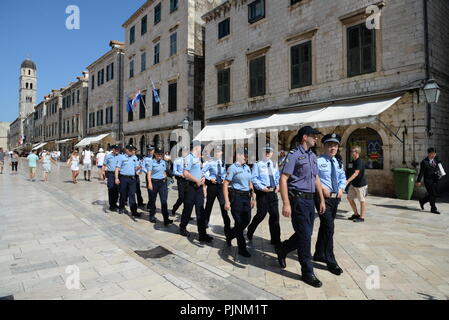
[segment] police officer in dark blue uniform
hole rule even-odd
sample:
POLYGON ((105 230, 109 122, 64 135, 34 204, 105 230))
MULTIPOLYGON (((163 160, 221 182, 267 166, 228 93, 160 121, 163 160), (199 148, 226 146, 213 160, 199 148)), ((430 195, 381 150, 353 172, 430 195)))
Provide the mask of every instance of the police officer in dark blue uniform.
MULTIPOLYGON (((335 257, 333 248, 334 222, 337 212, 338 207, 346 187, 346 177, 342 162, 337 159, 337 155, 341 139, 339 135, 332 133, 324 136, 322 140, 324 147, 324 154, 317 159, 318 171, 322 187, 322 191, 325 199, 326 209, 324 213, 319 215, 320 222, 320 226, 313 259, 314 261, 326 263, 329 271, 337 276, 344 272, 338 265, 335 257)), ((319 198, 315 196, 315 205, 319 211, 319 198)))
POLYGON ((155 215, 156 213, 156 203, 157 195, 159 195, 161 206, 162 213, 164 220, 164 225, 166 226, 174 222, 169 217, 167 201, 168 193, 167 176, 167 170, 168 170, 166 161, 162 159, 164 154, 163 150, 159 149, 155 149, 155 157, 148 163, 146 168, 147 174, 148 185, 149 195, 150 215, 149 219, 151 223, 156 223, 155 215))
POLYGON ((308 126, 299 129, 298 135, 299 147, 291 151, 288 155, 281 173, 280 188, 283 204, 282 214, 286 217, 291 217, 292 223, 295 233, 288 239, 276 247, 276 251, 281 268, 286 268, 286 257, 289 252, 296 250, 298 251, 298 258, 301 265, 302 273, 302 280, 309 285, 316 287, 321 287, 322 283, 316 277, 313 270, 311 251, 311 240, 315 216, 314 199, 315 192, 318 192, 320 201, 319 209, 319 213, 324 213, 325 209, 325 202, 322 191, 321 183, 318 174, 317 159, 315 154, 310 149, 316 145, 317 136, 320 132, 308 126))
POLYGON ((235 222, 235 226, 226 236, 226 241, 228 246, 232 246, 232 240, 237 237, 239 255, 246 257, 251 257, 251 254, 248 252, 244 235, 244 231, 251 221, 251 209, 256 205, 251 178, 251 170, 247 163, 248 153, 246 148, 238 148, 236 151, 236 162, 229 167, 226 178, 223 184, 223 191, 225 202, 224 210, 231 210, 231 212, 235 222))
POLYGON ((120 196, 119 213, 123 213, 125 208, 125 202, 127 198, 133 216, 140 216, 137 211, 137 206, 135 193, 136 193, 136 181, 135 174, 136 176, 136 171, 140 169, 140 164, 136 156, 133 155, 134 146, 128 144, 125 149, 125 154, 120 155, 117 161, 115 172, 115 183, 120 186, 120 196))
POLYGON ((178 198, 176 202, 173 206, 171 214, 174 216, 181 205, 184 201, 184 198, 186 186, 186 181, 183 174, 184 168, 184 159, 189 153, 189 148, 187 147, 182 147, 181 152, 182 152, 182 156, 176 159, 173 163, 173 175, 174 175, 177 182, 178 198))
POLYGON ((265 148, 265 159, 257 162, 253 167, 252 172, 252 180, 255 190, 257 202, 257 212, 248 228, 247 236, 249 240, 252 240, 254 232, 255 232, 258 226, 264 219, 269 212, 269 226, 272 245, 277 245, 281 242, 280 237, 278 198, 277 193, 279 190, 279 181, 280 177, 277 163, 272 161, 271 159, 273 155, 273 148, 268 144, 265 148))
POLYGON ((186 188, 184 202, 184 207, 181 218, 180 231, 181 235, 188 237, 190 234, 186 229, 190 219, 194 205, 196 213, 199 238, 199 242, 212 242, 213 238, 206 234, 206 219, 204 207, 204 187, 205 179, 202 175, 201 166, 201 144, 197 141, 193 141, 191 150, 191 153, 184 158, 184 167, 183 174, 186 180, 186 188))
MULTIPOLYGON (((142 169, 136 171, 136 195, 137 199, 138 207, 143 207, 144 205, 144 201, 142 195, 141 190, 140 173, 142 173, 142 169)), ((140 167, 142 168, 143 166, 143 157, 138 150, 135 149, 133 153, 137 158, 140 164, 140 167)))
POLYGON ((118 210, 117 202, 119 198, 119 187, 115 183, 115 174, 114 174, 120 153, 120 147, 117 145, 112 145, 112 152, 105 156, 103 166, 103 170, 107 179, 107 183, 109 203, 109 210, 114 211, 118 210))
POLYGON ((226 176, 226 168, 225 164, 222 160, 222 156, 223 154, 221 146, 215 146, 214 151, 214 157, 210 161, 205 164, 202 170, 206 180, 205 181, 207 188, 207 199, 205 211, 206 211, 206 225, 210 224, 209 223, 210 217, 215 199, 217 199, 219 203, 222 216, 224 224, 224 230, 225 236, 230 231, 231 227, 231 222, 228 213, 224 208, 225 202, 223 194, 223 182, 226 176))

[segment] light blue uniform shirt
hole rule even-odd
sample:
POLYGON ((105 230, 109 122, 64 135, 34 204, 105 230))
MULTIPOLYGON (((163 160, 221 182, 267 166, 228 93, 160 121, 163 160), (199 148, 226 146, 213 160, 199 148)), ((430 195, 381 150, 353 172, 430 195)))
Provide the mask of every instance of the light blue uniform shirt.
POLYGON ((105 155, 104 163, 103 163, 106 167, 106 171, 110 172, 114 172, 116 167, 117 167, 117 162, 119 158, 120 155, 119 154, 115 155, 112 153, 105 155))
POLYGON ((173 164, 173 173, 175 176, 182 177, 183 173, 184 162, 184 158, 182 157, 176 158, 173 164))
POLYGON ((230 185, 234 190, 245 191, 250 191, 251 175, 251 171, 250 167, 246 164, 242 165, 236 162, 229 167, 226 178, 227 181, 230 181, 230 185))
POLYGON ((212 160, 205 164, 202 170, 202 171, 204 175, 207 180, 216 179, 218 182, 218 166, 220 166, 221 170, 221 182, 225 181, 226 175, 226 169, 225 165, 221 159, 217 159, 213 158, 212 160))
POLYGON ((165 171, 166 173, 167 167, 166 163, 162 158, 159 162, 155 159, 151 159, 151 161, 146 164, 146 171, 151 173, 151 178, 154 179, 164 179, 166 176, 165 171))
POLYGON ((146 169, 150 162, 152 161, 153 157, 145 156, 147 157, 144 157, 142 165, 142 172, 147 173, 147 169, 146 169))
POLYGON ((335 179, 334 184, 338 186, 338 190, 339 189, 345 190, 346 186, 346 177, 345 172, 343 168, 339 168, 338 160, 334 157, 330 158, 330 157, 326 155, 322 155, 317 159, 318 171, 321 183, 331 192, 336 193, 339 191, 337 190, 333 190, 332 175, 332 163, 334 164, 335 172, 335 179))
POLYGON ((252 172, 252 182, 254 186, 257 190, 263 190, 265 187, 270 188, 270 187, 275 188, 279 185, 279 181, 280 177, 279 170, 271 160, 265 161, 260 161, 256 163, 253 167, 252 172), (274 182, 274 186, 270 186, 271 183, 270 178, 270 171, 267 165, 269 165, 272 173, 274 182))
POLYGON ((183 169, 187 171, 194 177, 197 179, 202 179, 201 162, 200 158, 196 157, 191 153, 185 157, 184 160, 184 165, 183 169))
POLYGON ((116 167, 120 169, 120 173, 121 175, 130 176, 135 176, 136 172, 136 168, 140 167, 139 161, 136 156, 128 156, 124 154, 118 156, 116 167))

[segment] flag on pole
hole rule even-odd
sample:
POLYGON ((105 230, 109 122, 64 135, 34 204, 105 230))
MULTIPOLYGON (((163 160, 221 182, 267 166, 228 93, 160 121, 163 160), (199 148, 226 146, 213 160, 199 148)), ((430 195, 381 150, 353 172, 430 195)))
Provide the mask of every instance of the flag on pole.
POLYGON ((133 111, 132 104, 132 99, 128 98, 127 101, 127 107, 126 109, 128 113, 133 111))
POLYGON ((140 100, 142 96, 140 90, 136 93, 136 94, 131 104, 132 104, 132 108, 135 109, 137 108, 137 105, 140 100))
POLYGON ((151 81, 153 90, 151 91, 153 91, 153 95, 155 102, 160 103, 160 98, 157 90, 154 85, 152 78, 151 81))

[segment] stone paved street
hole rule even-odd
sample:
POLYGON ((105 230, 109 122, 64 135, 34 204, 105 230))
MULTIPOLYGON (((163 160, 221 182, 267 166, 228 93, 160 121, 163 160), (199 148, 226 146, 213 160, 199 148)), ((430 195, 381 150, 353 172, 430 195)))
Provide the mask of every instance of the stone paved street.
MULTIPOLYGON (((8 168, 0 178, 0 297, 13 295, 15 299, 362 299, 449 299, 449 202, 439 204, 441 216, 421 211, 417 202, 375 197, 369 197, 366 223, 354 223, 345 219, 351 214, 347 200, 342 201, 336 222, 335 255, 344 272, 341 276, 335 276, 326 270, 325 264, 315 263, 317 276, 323 283, 323 287, 318 289, 310 287, 300 281, 300 266, 295 252, 289 255, 285 271, 279 268, 274 251, 269 241, 268 219, 260 225, 250 246, 251 258, 241 258, 237 255, 235 243, 231 249, 226 246, 219 209, 216 203, 212 216, 210 233, 215 239, 212 246, 199 244, 194 223, 187 228, 196 234, 187 239, 178 235, 179 214, 174 225, 164 228, 160 212, 155 225, 148 222, 148 212, 138 219, 107 211, 107 190, 105 184, 93 177, 92 182, 85 182, 81 173, 78 185, 70 184, 70 174, 64 163, 53 169, 49 184, 43 184, 40 169, 37 182, 27 181, 25 164, 22 160, 18 175, 10 175, 8 168), (67 266, 77 266, 80 271, 80 289, 68 290, 66 283, 71 274, 67 266), (377 268, 380 272, 379 288, 370 289, 371 277, 368 272, 377 268)), ((293 232, 290 220, 281 217, 282 239, 289 237, 293 232)), ((169 209, 176 199, 176 187, 172 186, 169 196, 169 209)), ((317 218, 313 240, 315 244, 319 222, 317 218)), ((143 197, 147 199, 146 190, 142 187, 143 197)))

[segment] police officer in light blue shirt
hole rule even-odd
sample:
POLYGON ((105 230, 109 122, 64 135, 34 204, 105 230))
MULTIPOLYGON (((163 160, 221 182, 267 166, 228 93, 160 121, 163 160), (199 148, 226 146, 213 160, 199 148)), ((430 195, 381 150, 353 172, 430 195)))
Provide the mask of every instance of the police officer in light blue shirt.
POLYGON ((137 159, 139 162, 139 170, 136 171, 136 195, 137 199, 138 207, 143 207, 144 205, 144 201, 142 196, 141 189, 140 175, 143 171, 142 172, 143 162, 143 158, 139 150, 134 150, 133 154, 137 159))
POLYGON ((136 177, 135 179, 136 171, 140 169, 140 164, 136 156, 132 155, 135 147, 131 145, 127 145, 125 149, 125 154, 120 155, 117 161, 115 173, 115 181, 116 185, 120 185, 120 190, 119 213, 123 213, 125 208, 125 202, 127 198, 133 216, 140 216, 137 211, 137 206, 135 192, 136 194, 136 177))
POLYGON ((218 145, 214 147, 214 157, 208 162, 204 166, 202 170, 206 180, 205 181, 207 188, 207 198, 205 210, 206 212, 206 224, 209 224, 210 217, 215 199, 217 199, 219 203, 222 216, 224 224, 224 231, 225 235, 229 233, 231 225, 231 222, 228 213, 224 208, 225 203, 223 193, 223 182, 226 176, 226 167, 224 162, 222 159, 223 152, 222 151, 222 147, 218 145))
POLYGON ((163 150, 159 149, 155 149, 154 157, 150 161, 146 163, 147 178, 148 184, 149 207, 150 215, 149 219, 151 223, 156 223, 155 214, 156 216, 156 203, 157 196, 158 194, 161 202, 161 208, 165 227, 174 221, 169 219, 167 200, 168 195, 167 174, 168 169, 166 161, 162 159, 164 154, 163 150))
MULTIPOLYGON (((324 154, 317 159, 318 171, 321 182, 322 189, 326 205, 326 209, 324 214, 319 215, 320 222, 320 226, 313 259, 314 261, 326 263, 329 271, 336 275, 340 275, 343 271, 338 265, 334 253, 333 246, 334 222, 339 204, 343 195, 343 191, 346 187, 346 176, 342 164, 336 157, 339 147, 341 139, 339 135, 333 133, 324 136, 322 142, 324 145, 324 154)), ((318 199, 316 199, 316 205, 319 205, 318 199)))
POLYGON ((117 202, 119 198, 119 187, 115 183, 115 177, 114 173, 116 168, 118 157, 119 159, 120 147, 117 145, 112 145, 112 152, 106 155, 104 160, 103 167, 103 171, 107 179, 107 183, 109 203, 109 210, 114 211, 118 210, 117 202))
POLYGON ((255 232, 258 226, 264 219, 269 212, 269 226, 272 245, 278 245, 280 242, 280 230, 279 219, 278 198, 277 193, 279 190, 279 182, 280 176, 277 161, 271 161, 274 149, 268 144, 265 148, 265 159, 257 162, 253 167, 252 174, 252 182, 254 186, 257 200, 257 212, 248 228, 247 236, 249 240, 252 240, 254 232, 255 232))
POLYGON ((234 219, 235 225, 226 236, 226 241, 228 246, 232 246, 232 240, 237 237, 239 255, 246 257, 251 257, 251 254, 248 252, 244 235, 244 231, 250 222, 251 218, 251 210, 255 205, 255 199, 253 189, 253 185, 251 181, 251 168, 246 164, 248 157, 248 152, 246 148, 238 148, 236 151, 236 162, 229 167, 226 178, 223 184, 223 192, 225 200, 225 210, 230 210, 234 219))
POLYGON ((178 198, 175 204, 174 204, 171 212, 172 216, 176 215, 176 212, 184 201, 185 195, 186 181, 183 174, 184 168, 184 159, 189 153, 189 148, 185 146, 181 148, 181 153, 182 151, 181 157, 176 158, 173 164, 173 174, 177 182, 178 198))
POLYGON ((186 180, 186 188, 184 202, 184 207, 181 218, 180 231, 181 235, 188 237, 190 234, 186 229, 190 219, 194 205, 196 213, 199 238, 199 242, 212 242, 213 238, 206 234, 206 220, 204 206, 204 194, 205 190, 203 187, 206 179, 202 176, 201 165, 201 144, 197 141, 193 141, 191 151, 191 153, 184 158, 184 167, 183 174, 186 180))
MULTIPOLYGON (((142 164, 142 172, 146 173, 145 174, 145 176, 146 186, 148 190, 148 186, 147 171, 146 169, 150 162, 154 156, 155 147, 151 145, 149 145, 145 148, 147 149, 147 153, 143 159, 142 164)), ((147 210, 151 209, 150 208, 150 203, 148 202, 147 206, 147 210)))
POLYGON ((298 259, 301 265, 302 280, 306 283, 314 287, 322 287, 321 281, 316 278, 313 269, 311 250, 311 240, 315 215, 315 204, 314 202, 315 192, 319 193, 319 213, 323 214, 325 210, 325 202, 322 191, 321 184, 318 174, 317 160, 316 156, 311 149, 316 146, 317 135, 322 133, 308 126, 301 128, 298 132, 299 147, 291 151, 286 158, 285 163, 281 172, 280 188, 283 204, 282 214, 286 217, 291 217, 292 224, 295 232, 289 239, 276 246, 276 251, 281 268, 286 268, 286 256, 291 251, 297 250, 298 254, 298 259))

